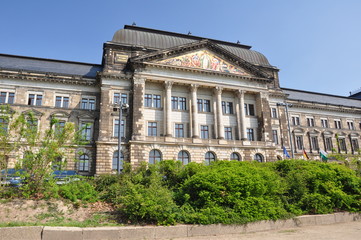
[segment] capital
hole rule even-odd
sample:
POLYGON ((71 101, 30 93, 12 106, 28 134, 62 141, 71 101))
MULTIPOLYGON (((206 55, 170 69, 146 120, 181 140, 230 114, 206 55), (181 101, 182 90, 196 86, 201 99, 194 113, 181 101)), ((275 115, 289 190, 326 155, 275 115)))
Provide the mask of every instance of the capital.
POLYGON ((171 89, 174 82, 172 81, 165 81, 164 85, 165 83, 165 88, 169 90, 170 89, 171 89))
POLYGON ((236 93, 237 97, 241 98, 242 97, 244 96, 245 91, 240 89, 239 89, 235 91, 237 92, 236 93))
POLYGON ((197 91, 197 90, 199 86, 198 84, 191 84, 190 87, 191 91, 193 92, 197 91))

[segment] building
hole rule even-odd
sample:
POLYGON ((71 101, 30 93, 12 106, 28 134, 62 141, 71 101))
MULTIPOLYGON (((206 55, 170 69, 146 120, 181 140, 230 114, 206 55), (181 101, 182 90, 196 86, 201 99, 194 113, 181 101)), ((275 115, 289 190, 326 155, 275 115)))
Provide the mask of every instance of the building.
POLYGON ((361 128, 361 100, 353 97, 346 97, 281 88, 278 76, 278 69, 270 64, 265 56, 245 45, 128 25, 114 34, 112 41, 104 43, 102 64, 98 65, 0 54, 0 102, 11 106, 17 112, 32 111, 38 116, 40 126, 47 126, 53 116, 64 122, 72 121, 82 128, 89 143, 75 151, 76 157, 82 161, 68 162, 68 168, 75 168, 85 175, 108 173, 117 169, 118 150, 118 131, 122 138, 121 159, 136 166, 143 162, 153 163, 165 159, 181 160, 185 165, 189 162, 211 162, 217 160, 262 161, 273 161, 283 158, 283 146, 296 157, 302 158, 304 149, 310 158, 319 159, 319 150, 352 154, 358 153, 361 128), (122 112, 122 118, 119 122, 119 103, 129 104, 122 112))

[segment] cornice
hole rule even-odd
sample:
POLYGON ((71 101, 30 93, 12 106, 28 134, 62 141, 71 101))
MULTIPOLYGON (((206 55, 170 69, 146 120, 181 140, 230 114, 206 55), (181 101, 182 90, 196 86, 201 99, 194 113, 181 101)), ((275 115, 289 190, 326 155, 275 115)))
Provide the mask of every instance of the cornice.
POLYGON ((83 77, 79 75, 66 75, 53 73, 43 72, 34 72, 30 71, 18 70, 0 69, 0 78, 19 79, 32 81, 49 82, 79 85, 95 86, 97 83, 96 79, 86 78, 83 77))
POLYGON ((241 79, 258 81, 260 82, 267 83, 272 82, 272 79, 256 77, 252 76, 245 76, 233 74, 222 72, 218 72, 209 70, 201 69, 186 67, 179 67, 172 65, 168 65, 156 63, 137 63, 146 66, 150 66, 161 69, 177 70, 185 72, 199 73, 211 75, 220 76, 225 76, 227 77, 241 79))
POLYGON ((327 110, 339 112, 352 113, 361 114, 361 109, 359 108, 352 107, 340 105, 332 105, 327 103, 321 104, 323 103, 306 103, 290 101, 289 100, 286 102, 291 103, 292 103, 293 107, 303 108, 321 110, 327 110))
POLYGON ((130 75, 120 74, 105 72, 98 72, 97 77, 98 78, 104 78, 118 80, 131 80, 131 76, 130 75))

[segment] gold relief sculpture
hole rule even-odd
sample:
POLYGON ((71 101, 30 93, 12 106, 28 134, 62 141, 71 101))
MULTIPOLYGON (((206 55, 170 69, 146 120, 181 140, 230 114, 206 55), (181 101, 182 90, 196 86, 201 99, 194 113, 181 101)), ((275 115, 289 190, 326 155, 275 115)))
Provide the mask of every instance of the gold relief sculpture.
POLYGON ((196 68, 221 72, 242 75, 249 75, 243 70, 231 64, 216 56, 205 50, 203 50, 172 58, 159 61, 159 63, 172 65, 176 66, 196 68))

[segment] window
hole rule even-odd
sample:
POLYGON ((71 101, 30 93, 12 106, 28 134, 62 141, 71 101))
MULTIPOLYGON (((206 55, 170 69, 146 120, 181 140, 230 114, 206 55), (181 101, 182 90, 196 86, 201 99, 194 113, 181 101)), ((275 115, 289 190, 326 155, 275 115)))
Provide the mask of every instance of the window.
POLYGON ((254 129, 250 128, 247 128, 247 139, 250 141, 255 141, 254 134, 254 129))
POLYGON ((345 138, 339 138, 338 141, 339 141, 340 151, 345 151, 343 152, 347 151, 345 138))
POLYGON ((245 111, 245 115, 249 116, 253 116, 255 115, 254 104, 249 104, 245 103, 244 105, 245 111))
POLYGON ((310 127, 314 127, 315 126, 314 123, 314 118, 310 117, 308 117, 307 120, 307 126, 310 127))
POLYGON ((327 119, 321 119, 321 126, 324 128, 329 128, 328 121, 327 119))
POLYGON ((157 122, 148 122, 148 136, 157 136, 157 122))
POLYGON ((144 105, 146 107, 161 108, 161 97, 160 95, 150 94, 145 94, 144 105))
POLYGON ((78 170, 80 172, 85 172, 89 171, 89 156, 87 154, 83 154, 79 157, 78 170))
POLYGON ((55 103, 55 107, 62 108, 68 108, 69 106, 69 97, 61 96, 56 96, 55 103))
POLYGON ((223 114, 233 114, 233 102, 230 102, 222 101, 222 110, 223 114))
POLYGON ((210 165, 210 163, 215 161, 216 159, 216 158, 215 154, 211 152, 207 152, 205 155, 205 163, 206 165, 210 165))
POLYGON ((58 134, 62 134, 64 129, 65 125, 66 122, 63 120, 58 121, 55 125, 55 134, 60 135, 58 134))
POLYGON ((274 118, 278 118, 277 108, 271 108, 271 117, 274 118))
POLYGON ((118 170, 118 166, 119 166, 119 170, 121 171, 123 170, 124 160, 124 156, 122 151, 120 154, 120 162, 118 162, 118 151, 116 151, 113 153, 112 164, 112 170, 118 170))
POLYGON ((7 92, 1 91, 0 94, 0 104, 5 104, 3 103, 9 104, 13 104, 14 102, 15 93, 13 92, 7 92))
MULTIPOLYGON (((119 135, 119 119, 114 119, 114 128, 113 128, 114 130, 113 135, 114 137, 118 137, 119 135)), ((122 120, 121 123, 120 135, 123 139, 125 136, 125 120, 122 120)))
POLYGON ((197 99, 198 112, 211 112, 210 101, 211 100, 205 99, 197 99))
POLYGON ((334 120, 335 128, 337 129, 341 129, 341 120, 334 120))
POLYGON ((356 139, 351 139, 352 148, 354 152, 355 152, 359 151, 359 147, 358 140, 356 139))
POLYGON ((39 106, 43 105, 42 104, 43 95, 41 94, 29 94, 28 101, 28 105, 39 106))
POLYGON ((326 151, 332 151, 333 146, 332 145, 332 138, 330 137, 325 137, 325 147, 326 151))
POLYGON ((183 166, 184 165, 188 164, 190 160, 188 152, 187 152, 183 150, 178 153, 178 157, 177 160, 182 162, 183 166))
POLYGON ((81 125, 82 140, 89 141, 92 139, 92 132, 93 124, 91 123, 82 122, 81 125))
POLYGON ((311 138, 310 136, 311 145, 311 149, 314 150, 318 150, 319 148, 318 141, 318 137, 316 136, 312 136, 311 138))
POLYGON ((300 125, 300 120, 299 116, 293 116, 291 117, 292 123, 292 125, 296 126, 300 125))
POLYGON ((0 130, 2 134, 4 134, 8 132, 8 120, 5 118, 0 118, 0 130))
POLYGON ((351 121, 347 121, 347 125, 349 130, 355 130, 354 125, 355 124, 351 121))
POLYGON ((172 109, 175 110, 186 110, 186 98, 182 97, 176 97, 172 96, 171 100, 172 104, 172 109))
POLYGON ((298 150, 303 150, 303 137, 301 136, 296 136, 296 145, 298 150))
POLYGON ((27 126, 32 133, 33 133, 37 132, 38 126, 38 119, 34 118, 30 118, 28 119, 27 120, 27 126))
POLYGON ((208 139, 209 137, 209 127, 206 125, 201 125, 201 138, 204 139, 208 139))
POLYGON ((225 135, 225 139, 230 140, 232 140, 232 128, 230 127, 224 127, 225 135))
POLYGON ((126 93, 114 93, 113 98, 113 104, 119 104, 120 100, 122 102, 120 103, 127 104, 128 102, 128 97, 126 93))
POLYGON ((94 110, 95 110, 95 98, 91 97, 83 97, 81 101, 81 109, 94 110))
POLYGON ((175 137, 179 138, 183 138, 184 136, 184 125, 182 124, 175 124, 175 137))
POLYGON ((160 151, 154 149, 150 151, 149 156, 149 164, 154 164, 161 161, 162 159, 160 151))
POLYGON ((275 144, 279 144, 278 137, 278 131, 276 130, 272 130, 273 141, 275 144))
POLYGON ((230 159, 231 160, 240 161, 241 159, 239 154, 235 152, 233 152, 232 154, 231 152, 230 159))
POLYGON ((161 108, 161 96, 159 95, 153 95, 153 107, 156 108, 161 108))
POLYGON ((254 155, 254 160, 258 162, 263 162, 263 156, 260 154, 258 153, 254 155))

